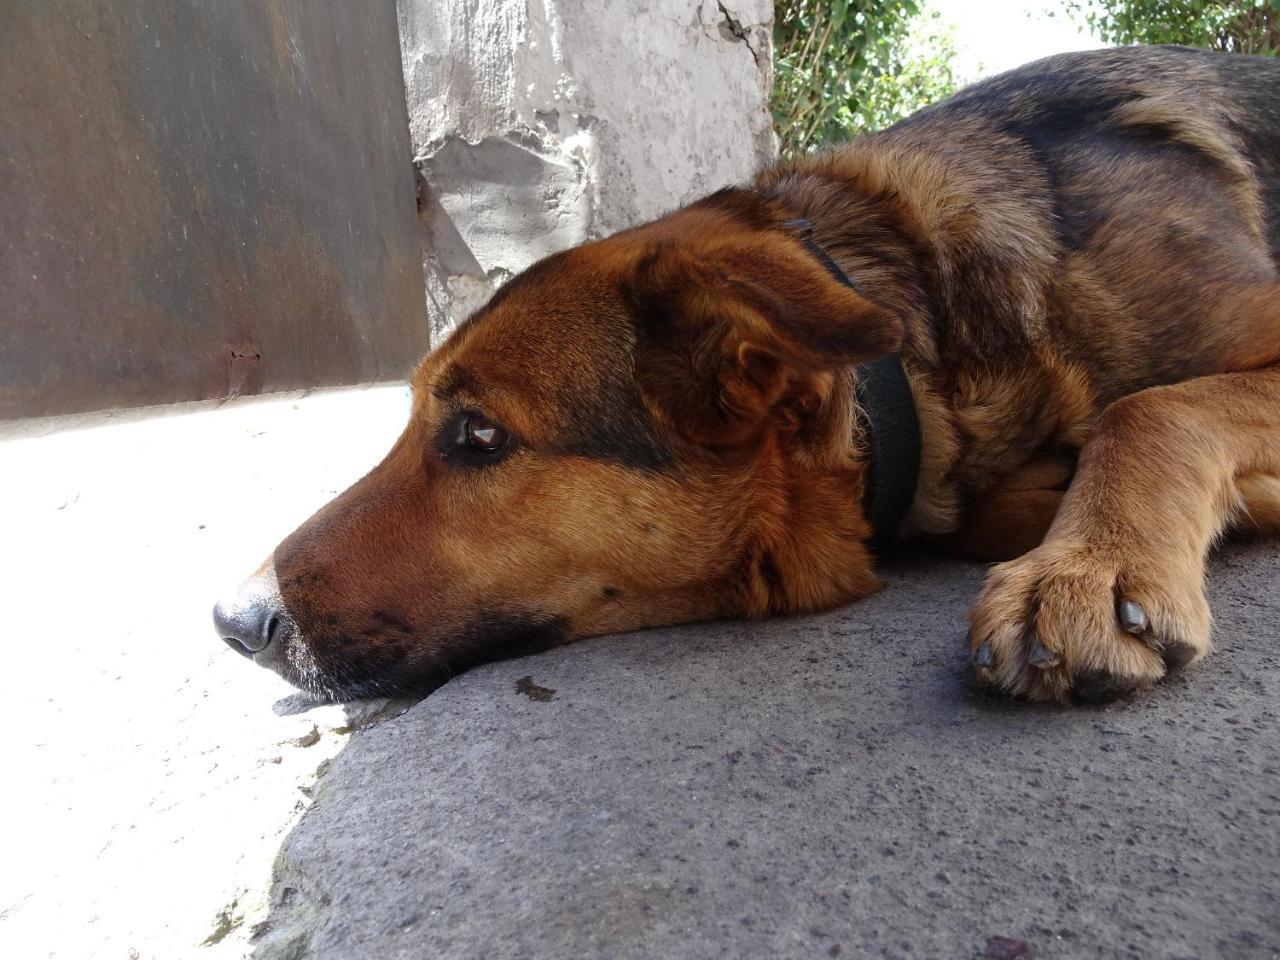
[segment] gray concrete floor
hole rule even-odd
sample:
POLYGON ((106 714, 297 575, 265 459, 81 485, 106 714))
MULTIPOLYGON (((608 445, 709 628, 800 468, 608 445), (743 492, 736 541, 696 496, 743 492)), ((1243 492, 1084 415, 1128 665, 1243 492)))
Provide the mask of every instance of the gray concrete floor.
POLYGON ((484 666, 456 679, 399 717, 355 736, 324 779, 320 798, 289 836, 258 960, 449 957, 636 958, 1104 958, 1259 960, 1280 956, 1280 543, 1230 546, 1211 564, 1218 650, 1209 660, 1131 703, 1079 710, 1015 703, 981 694, 971 683, 962 618, 983 577, 982 567, 918 555, 891 567, 888 589, 871 599, 822 616, 754 623, 725 623, 594 640, 527 659, 484 666), (555 692, 534 700, 529 683, 555 692))
POLYGON ((0 425, 0 591, 3 595, 5 668, 0 674, 0 693, 9 715, 0 837, 0 958, 114 958, 239 957, 260 914, 279 842, 308 802, 317 768, 344 743, 349 711, 333 706, 313 710, 275 675, 251 667, 215 639, 208 613, 219 592, 253 570, 281 536, 375 463, 391 444, 408 414, 407 387, 393 386, 151 411, 0 425))
POLYGON ((0 839, 0 957, 123 958, 662 957, 980 957, 987 955, 1062 957, 1262 958, 1280 955, 1280 544, 1230 545, 1211 565, 1218 649, 1209 661, 1136 701, 1099 710, 1067 710, 990 700, 970 686, 962 618, 982 579, 982 567, 915 555, 890 568, 889 589, 868 601, 820 617, 711 625, 602 639, 469 672, 414 706, 313 707, 218 643, 207 621, 214 595, 253 568, 282 535, 376 461, 396 435, 408 406, 404 387, 384 387, 60 424, 26 424, 0 444, 6 657, 0 688, 11 715, 0 839), (522 677, 555 693, 533 700, 522 677))

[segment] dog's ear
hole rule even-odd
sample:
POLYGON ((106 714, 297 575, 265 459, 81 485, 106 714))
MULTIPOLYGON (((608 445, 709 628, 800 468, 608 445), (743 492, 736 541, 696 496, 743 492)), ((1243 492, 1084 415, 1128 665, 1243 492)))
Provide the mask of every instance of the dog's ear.
POLYGON ((690 439, 714 447, 732 446, 749 440, 781 405, 793 410, 826 392, 834 372, 885 355, 900 346, 902 319, 836 279, 809 250, 785 234, 740 237, 700 250, 672 242, 653 246, 638 262, 630 294, 637 317, 637 378, 642 394, 690 439))

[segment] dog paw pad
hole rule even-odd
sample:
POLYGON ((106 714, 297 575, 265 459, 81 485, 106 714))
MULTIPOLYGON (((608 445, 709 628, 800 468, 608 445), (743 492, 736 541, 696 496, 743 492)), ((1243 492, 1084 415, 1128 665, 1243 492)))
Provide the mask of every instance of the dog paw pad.
POLYGON ((1158 651, 1168 670, 1175 670, 1184 667, 1198 655, 1199 651, 1193 644, 1176 640, 1163 642, 1158 651))
POLYGON ((1106 671, 1089 671, 1076 675, 1071 688, 1072 695, 1078 703, 1101 705, 1134 693, 1141 684, 1137 679, 1110 673, 1106 671))

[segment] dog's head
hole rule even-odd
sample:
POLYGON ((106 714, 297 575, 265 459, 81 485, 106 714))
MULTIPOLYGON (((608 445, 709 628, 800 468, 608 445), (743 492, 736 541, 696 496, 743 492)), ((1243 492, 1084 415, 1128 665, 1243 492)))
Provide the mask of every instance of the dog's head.
POLYGON ((746 194, 726 193, 639 228, 550 257, 508 283, 417 368, 411 421, 383 462, 282 542, 254 577, 214 611, 227 642, 302 687, 340 697, 428 688, 476 662, 530 652, 578 638, 663 624, 832 606, 874 590, 860 505, 863 469, 855 447, 850 366, 893 350, 902 332, 898 319, 837 281, 784 224, 786 213, 746 194))

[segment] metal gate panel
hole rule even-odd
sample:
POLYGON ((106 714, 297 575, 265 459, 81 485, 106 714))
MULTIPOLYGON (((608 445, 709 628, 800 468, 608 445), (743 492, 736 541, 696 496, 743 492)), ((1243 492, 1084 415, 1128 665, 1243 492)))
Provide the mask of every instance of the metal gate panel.
POLYGON ((406 373, 426 346, 427 328, 394 0, 8 0, 0 5, 0 419, 395 378, 406 373))

